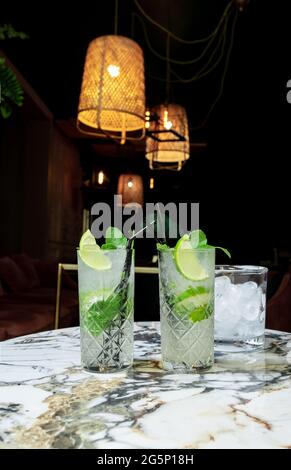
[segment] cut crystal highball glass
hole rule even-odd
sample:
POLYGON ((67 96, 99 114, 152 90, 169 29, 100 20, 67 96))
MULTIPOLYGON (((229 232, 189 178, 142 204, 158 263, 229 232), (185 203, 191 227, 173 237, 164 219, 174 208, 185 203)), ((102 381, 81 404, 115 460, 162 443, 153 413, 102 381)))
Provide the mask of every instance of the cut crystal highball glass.
POLYGON ((134 276, 134 258, 132 250, 120 249, 103 251, 110 258, 112 265, 111 269, 105 270, 99 270, 93 269, 84 263, 78 250, 78 273, 79 295, 80 327, 81 361, 84 368, 92 372, 114 372, 131 366, 133 361, 133 338, 134 276), (128 262, 128 269, 124 268, 128 262))

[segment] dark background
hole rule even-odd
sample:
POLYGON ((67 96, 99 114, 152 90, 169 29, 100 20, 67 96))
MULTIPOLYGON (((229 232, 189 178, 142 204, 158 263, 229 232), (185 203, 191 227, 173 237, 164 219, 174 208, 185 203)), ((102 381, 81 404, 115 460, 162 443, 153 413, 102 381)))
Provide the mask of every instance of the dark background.
MULTIPOLYGON (((207 150, 200 153, 194 152, 181 173, 155 172, 156 188, 154 192, 146 191, 146 199, 181 202, 190 201, 200 202, 200 226, 207 232, 210 243, 229 247, 233 254, 233 262, 255 264, 267 260, 272 264, 275 247, 286 261, 290 256, 290 172, 289 168, 291 107, 286 100, 287 82, 291 77, 290 47, 291 43, 290 12, 289 1, 251 0, 246 10, 239 15, 232 54, 222 97, 203 129, 191 130, 191 142, 207 142, 207 150)), ((27 33, 30 38, 24 41, 13 40, 1 45, 6 54, 40 96, 52 112, 56 121, 65 122, 75 118, 82 75, 83 62, 89 41, 98 36, 113 33, 114 23, 114 0, 98 1, 78 2, 11 2, 1 5, 0 23, 12 23, 14 27, 27 33)), ((139 0, 150 15, 179 35, 188 38, 204 37, 213 30, 227 3, 222 0, 139 0)), ((146 183, 151 175, 143 153, 133 146, 123 149, 111 145, 106 148, 97 142, 75 141, 80 151, 84 179, 88 178, 93 165, 100 165, 111 174, 110 192, 114 192, 118 174, 127 171, 135 171, 143 175, 146 183)), ((218 68, 208 79, 187 85, 176 84, 171 87, 171 99, 187 108, 190 127, 194 128, 202 122, 219 90, 222 69, 218 68)), ((131 13, 137 11, 132 0, 119 0, 118 34, 131 36, 131 13)), ((165 64, 153 58, 146 46, 140 27, 136 24, 133 37, 144 47, 147 72, 165 77, 165 64)), ((147 101, 149 105, 161 102, 165 97, 164 83, 147 78, 147 101)), ((145 21, 153 46, 162 54, 165 50, 165 35, 145 21)), ((172 42, 172 57, 194 57, 198 49, 192 46, 183 46, 172 42)), ((101 198, 101 194, 84 194, 86 204, 101 198)), ((191 76, 191 68, 176 68, 182 75, 191 76)))

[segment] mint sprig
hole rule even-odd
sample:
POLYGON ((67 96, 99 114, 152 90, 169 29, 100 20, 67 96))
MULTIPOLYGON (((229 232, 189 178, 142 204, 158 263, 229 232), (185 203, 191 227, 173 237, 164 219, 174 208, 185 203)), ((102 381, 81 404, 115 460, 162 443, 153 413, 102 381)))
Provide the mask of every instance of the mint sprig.
POLYGON ((230 258, 231 258, 231 253, 226 248, 215 246, 214 248, 221 250, 230 258))
POLYGON ((117 249, 117 245, 116 247, 113 243, 105 243, 101 245, 101 249, 104 250, 112 250, 117 249))
POLYGON ((210 317, 213 313, 213 307, 207 306, 200 306, 193 310, 189 315, 189 320, 193 322, 193 323, 201 321, 206 319, 210 317))
POLYGON ((131 313, 133 307, 126 288, 125 292, 117 294, 111 294, 107 299, 98 301, 93 303, 90 307, 83 315, 83 325, 93 336, 97 336, 101 334, 104 330, 110 328, 111 324, 115 319, 119 315, 124 314, 126 319, 131 313))
POLYGON ((190 237, 190 241, 193 248, 199 248, 204 246, 207 245, 207 239, 205 233, 201 230, 195 230, 191 232, 190 237))
POLYGON ((158 251, 165 251, 169 250, 169 248, 167 244, 165 244, 157 243, 156 246, 158 251))
POLYGON ((106 245, 110 246, 102 249, 113 249, 113 245, 116 248, 125 248, 127 245, 127 239, 120 230, 116 227, 111 227, 111 226, 107 228, 105 235, 105 245, 106 245))
POLYGON ((189 286, 189 287, 175 298, 175 303, 177 303, 181 302, 186 299, 200 295, 206 294, 209 293, 209 289, 204 286, 189 286))
POLYGON ((190 236, 190 240, 191 246, 195 249, 206 249, 213 248, 222 250, 230 259, 231 257, 230 251, 225 248, 216 246, 208 245, 207 240, 205 233, 201 230, 195 230, 191 232, 190 236))
POLYGON ((184 318, 185 316, 194 323, 204 320, 208 318, 212 315, 214 310, 213 305, 213 301, 210 289, 202 285, 200 286, 190 286, 176 297, 173 302, 173 307, 177 316, 184 318))

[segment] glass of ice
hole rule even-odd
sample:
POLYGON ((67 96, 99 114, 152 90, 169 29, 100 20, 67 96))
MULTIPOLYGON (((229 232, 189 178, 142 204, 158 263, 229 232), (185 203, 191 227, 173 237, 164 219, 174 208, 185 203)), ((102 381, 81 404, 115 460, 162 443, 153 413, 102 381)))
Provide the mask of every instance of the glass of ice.
POLYGON ((112 250, 102 250, 111 261, 111 268, 106 270, 93 269, 84 262, 78 249, 78 274, 79 296, 80 326, 81 360, 83 367, 87 370, 93 372, 114 372, 131 366, 133 361, 133 306, 134 284, 134 261, 133 250, 123 249, 116 249, 112 250))
POLYGON ((265 316, 266 307, 267 268, 259 266, 244 266, 218 265, 215 271, 215 340, 219 349, 224 349, 232 351, 238 350, 250 350, 264 347, 265 316))
POLYGON ((178 268, 175 258, 175 250, 168 248, 159 251, 159 276, 160 298, 161 334, 162 360, 164 369, 184 372, 191 371, 197 371, 209 368, 213 365, 214 351, 214 284, 215 262, 215 248, 185 250, 184 257, 189 259, 191 266, 197 266, 193 271, 194 276, 192 280, 184 276, 178 268))

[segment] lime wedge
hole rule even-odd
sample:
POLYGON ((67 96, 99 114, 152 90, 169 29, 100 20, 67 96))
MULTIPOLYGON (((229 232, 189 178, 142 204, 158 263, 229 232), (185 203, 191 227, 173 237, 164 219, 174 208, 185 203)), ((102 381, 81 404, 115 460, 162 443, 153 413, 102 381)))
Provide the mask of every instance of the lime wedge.
POLYGON ((86 245, 79 249, 81 250, 79 252, 81 258, 85 264, 93 269, 98 270, 107 270, 111 269, 112 265, 111 261, 103 252, 98 245, 86 245))
POLYGON ((211 298, 210 291, 206 288, 202 286, 198 286, 196 287, 190 287, 176 297, 175 304, 179 307, 184 308, 188 310, 203 306, 207 306, 211 298))
POLYGON ((178 270, 184 277, 193 281, 198 281, 206 279, 208 277, 207 273, 204 268, 200 263, 198 259, 197 255, 193 249, 191 243, 189 239, 189 235, 186 234, 177 242, 174 253, 174 257, 176 264, 178 270))
POLYGON ((98 270, 106 270, 111 269, 112 264, 110 259, 102 252, 94 237, 88 229, 81 238, 80 243, 80 249, 79 253, 81 258, 85 264, 93 269, 98 270))
POLYGON ((186 316, 193 322, 201 321, 207 318, 211 315, 212 310, 211 305, 211 294, 210 290, 203 286, 199 286, 195 287, 190 286, 190 287, 176 297, 175 302, 175 310, 178 315, 183 318, 186 316))
POLYGON ((101 290, 94 291, 90 291, 83 293, 80 294, 80 301, 81 313, 84 314, 88 311, 93 304, 97 302, 104 301, 109 297, 113 290, 109 289, 99 289, 101 290))
POLYGON ((97 249, 99 248, 96 242, 96 241, 95 237, 94 237, 89 229, 82 235, 82 236, 80 240, 80 244, 79 245, 81 250, 85 245, 94 245, 98 247, 97 249))

